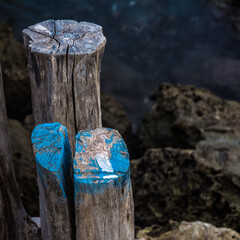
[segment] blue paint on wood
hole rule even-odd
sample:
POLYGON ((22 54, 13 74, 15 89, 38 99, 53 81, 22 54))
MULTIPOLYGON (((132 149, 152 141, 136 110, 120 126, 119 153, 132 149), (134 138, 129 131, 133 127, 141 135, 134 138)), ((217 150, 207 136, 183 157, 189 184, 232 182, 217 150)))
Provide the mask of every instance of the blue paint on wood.
POLYGON ((66 184, 73 180, 69 179, 73 169, 74 175, 75 195, 79 193, 95 193, 101 191, 110 186, 118 187, 126 189, 130 189, 130 164, 128 151, 126 145, 118 132, 115 130, 107 128, 100 128, 93 130, 80 131, 76 136, 76 144, 75 157, 73 163, 72 162, 71 152, 67 134, 67 129, 59 123, 47 123, 36 126, 32 134, 32 140, 37 166, 38 173, 43 185, 47 185, 45 182, 44 169, 50 171, 55 177, 61 188, 62 193, 66 198, 66 184))
POLYGON ((75 156, 73 164, 74 168, 74 175, 75 195, 81 192, 94 193, 104 190, 110 183, 117 187, 123 187, 128 185, 130 189, 130 164, 128 151, 126 145, 118 132, 115 130, 107 128, 99 128, 94 130, 79 131, 76 137, 76 145, 75 156))
POLYGON ((48 187, 46 182, 47 180, 45 175, 44 177, 44 171, 47 170, 51 172, 56 179, 60 186, 62 191, 63 196, 66 197, 66 185, 69 180, 69 176, 71 171, 70 167, 72 166, 71 161, 72 163, 72 156, 68 139, 67 132, 66 128, 62 124, 58 123, 48 123, 44 124, 40 124, 33 130, 31 138, 37 166, 38 174, 44 186, 48 187))

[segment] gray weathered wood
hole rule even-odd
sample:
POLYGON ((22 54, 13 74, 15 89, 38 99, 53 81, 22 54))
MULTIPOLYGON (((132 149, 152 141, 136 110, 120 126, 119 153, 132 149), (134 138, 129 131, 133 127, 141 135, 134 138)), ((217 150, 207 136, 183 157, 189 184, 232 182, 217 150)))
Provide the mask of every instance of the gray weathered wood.
POLYGON ((40 240, 40 236, 38 232, 38 227, 32 222, 30 217, 27 214, 22 204, 19 192, 17 187, 11 153, 8 133, 7 116, 6 111, 2 77, 1 66, 0 67, 0 240, 40 240))
POLYGON ((39 125, 33 130, 32 137, 33 148, 37 166, 39 193, 40 211, 42 240, 55 240, 59 239, 68 240, 75 240, 74 235, 74 213, 73 192, 72 169, 72 160, 70 147, 67 135, 67 131, 65 127, 59 123, 48 123, 39 125))
POLYGON ((74 163, 74 189, 76 229, 76 239, 81 240, 134 240, 134 218, 133 201, 130 176, 130 166, 127 148, 119 133, 115 130, 103 128, 98 128, 94 130, 79 131, 76 137, 76 149, 74 163))
POLYGON ((93 129, 101 126, 100 95, 100 71, 101 61, 105 46, 106 40, 102 32, 102 28, 96 24, 85 22, 78 22, 70 20, 48 20, 29 27, 23 30, 23 36, 25 45, 28 51, 29 66, 31 82, 33 110, 35 122, 36 126, 41 123, 59 122, 66 126, 68 131, 71 148, 73 152, 75 143, 74 139, 75 135, 79 130, 88 129, 93 129))

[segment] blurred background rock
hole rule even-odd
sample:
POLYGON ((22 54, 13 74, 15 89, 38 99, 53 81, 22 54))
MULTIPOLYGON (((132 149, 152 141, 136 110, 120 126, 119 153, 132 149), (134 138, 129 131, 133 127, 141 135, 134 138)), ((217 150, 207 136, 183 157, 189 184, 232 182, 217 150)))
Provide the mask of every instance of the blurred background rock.
POLYGON ((121 1, 113 0, 87 1, 67 0, 63 1, 31 0, 0 0, 0 60, 2 64, 10 134, 12 145, 16 176, 25 207, 32 216, 38 216, 38 192, 36 180, 36 170, 31 147, 30 136, 34 126, 31 105, 30 83, 27 68, 27 60, 22 43, 21 32, 24 27, 49 18, 59 19, 67 18, 94 22, 101 25, 108 40, 102 66, 101 80, 103 125, 117 129, 123 136, 128 146, 131 157, 131 170, 135 204, 135 218, 137 238, 146 240, 219 239, 240 239, 236 231, 240 232, 239 220, 240 216, 240 103, 240 34, 240 4, 233 0, 171 0, 121 1))

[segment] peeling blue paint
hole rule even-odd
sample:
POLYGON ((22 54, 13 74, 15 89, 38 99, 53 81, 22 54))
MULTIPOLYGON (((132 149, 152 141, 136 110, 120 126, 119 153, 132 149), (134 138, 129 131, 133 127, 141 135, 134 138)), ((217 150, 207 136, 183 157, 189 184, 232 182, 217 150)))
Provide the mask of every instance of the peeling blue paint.
POLYGON ((72 161, 72 156, 67 135, 67 129, 59 123, 47 123, 36 126, 32 134, 32 140, 39 177, 42 182, 43 186, 48 187, 46 176, 44 176, 44 168, 51 172, 58 182, 64 197, 67 195, 66 186, 67 182, 70 178, 70 173, 73 169, 74 183, 74 188, 75 196, 82 193, 87 193, 91 194, 100 193, 110 187, 116 187, 124 189, 123 197, 127 194, 131 186, 130 179, 130 164, 128 151, 126 145, 118 132, 115 130, 107 128, 100 128, 93 130, 79 131, 76 137, 76 142, 75 157, 72 161))
POLYGON ((47 123, 38 125, 33 131, 31 138, 36 161, 37 168, 38 174, 43 186, 48 187, 46 176, 44 174, 44 168, 51 172, 56 179, 60 186, 62 191, 63 196, 66 197, 66 179, 70 172, 70 168, 72 159, 70 147, 68 139, 66 127, 59 123, 47 123))
POLYGON ((74 175, 75 195, 84 191, 86 193, 99 193, 99 191, 103 191, 109 184, 113 184, 116 187, 123 187, 128 186, 130 189, 130 164, 128 151, 126 145, 118 132, 115 130, 107 128, 98 128, 100 129, 79 131, 76 137, 76 143, 75 156, 73 164, 74 170, 74 175))

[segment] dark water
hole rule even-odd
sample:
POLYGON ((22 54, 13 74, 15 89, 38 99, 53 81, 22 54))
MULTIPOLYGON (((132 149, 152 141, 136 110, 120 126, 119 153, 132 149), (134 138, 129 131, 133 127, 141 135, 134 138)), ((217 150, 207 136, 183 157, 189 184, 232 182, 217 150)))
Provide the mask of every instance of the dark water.
POLYGON ((21 30, 27 26, 46 19, 69 19, 89 21, 102 25, 108 41, 102 67, 101 87, 103 91, 113 96, 122 103, 135 127, 139 124, 143 115, 151 106, 148 96, 152 90, 162 82, 183 83, 192 84, 209 88, 221 96, 232 99, 240 100, 238 77, 240 77, 239 69, 240 45, 239 36, 229 17, 205 0, 145 0, 139 1, 127 0, 93 0, 87 1, 67 0, 63 1, 55 0, 10 0, 6 1, 0 0, 0 19, 10 23, 14 28, 15 35, 21 42, 21 30))

